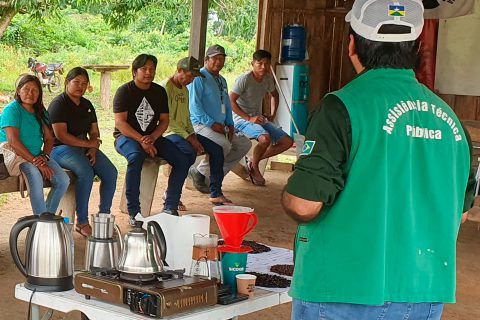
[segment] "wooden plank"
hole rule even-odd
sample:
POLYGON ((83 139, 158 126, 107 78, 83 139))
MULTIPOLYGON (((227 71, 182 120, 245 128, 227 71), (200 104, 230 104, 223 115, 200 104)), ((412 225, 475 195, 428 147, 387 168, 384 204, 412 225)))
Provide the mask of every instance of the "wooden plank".
POLYGON ((273 170, 278 170, 283 171, 292 172, 294 168, 294 164, 281 162, 277 161, 271 161, 270 164, 270 169, 273 170))
POLYGON ((208 16, 208 0, 192 0, 192 17, 190 29, 189 55, 194 57, 200 62, 204 60, 205 49, 206 43, 206 35, 208 16))
POLYGON ((476 97, 470 96, 456 96, 455 103, 455 113, 456 113, 460 120, 466 120, 475 119, 475 117, 477 113, 475 107, 476 107, 475 102, 476 104, 476 97))

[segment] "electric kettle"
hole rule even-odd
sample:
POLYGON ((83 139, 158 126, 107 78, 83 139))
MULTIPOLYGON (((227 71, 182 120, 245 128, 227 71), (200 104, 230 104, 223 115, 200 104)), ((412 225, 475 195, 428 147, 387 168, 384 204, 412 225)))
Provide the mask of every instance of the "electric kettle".
POLYGON ((143 276, 140 279, 146 279, 150 276, 154 276, 157 273, 163 271, 163 266, 167 265, 165 261, 166 253, 166 243, 163 231, 158 223, 154 221, 148 222, 146 230, 142 229, 143 221, 135 221, 135 228, 130 231, 124 236, 123 249, 118 265, 118 270, 123 274, 143 276))
POLYGON ((64 291, 73 289, 73 276, 72 239, 69 235, 62 216, 57 216, 52 213, 45 213, 43 214, 24 217, 20 218, 12 228, 10 234, 9 241, 10 251, 13 259, 17 267, 26 278, 25 287, 31 290, 35 289, 38 291, 64 291), (25 262, 23 262, 19 255, 18 246, 20 232, 28 227, 25 242, 25 262))

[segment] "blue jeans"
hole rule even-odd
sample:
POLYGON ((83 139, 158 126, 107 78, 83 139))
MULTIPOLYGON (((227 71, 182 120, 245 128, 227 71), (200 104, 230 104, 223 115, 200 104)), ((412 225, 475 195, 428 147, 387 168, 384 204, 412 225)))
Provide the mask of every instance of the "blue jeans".
POLYGON ((97 150, 96 157, 96 161, 94 166, 91 165, 84 148, 68 146, 67 144, 54 147, 51 156, 60 166, 73 172, 76 176, 75 189, 77 224, 83 224, 88 223, 88 210, 89 200, 93 183, 94 176, 96 175, 101 179, 100 188, 100 195, 99 212, 104 213, 110 213, 113 198, 116 188, 117 174, 117 170, 113 164, 102 151, 97 150))
POLYGON ((60 202, 68 187, 70 182, 69 178, 65 171, 52 159, 47 162, 49 167, 53 170, 54 173, 51 182, 52 186, 45 201, 43 192, 44 180, 42 175, 36 166, 29 162, 20 163, 20 169, 26 177, 29 189, 29 195, 33 213, 37 215, 47 212, 56 213, 60 202))
POLYGON ((202 145, 205 151, 209 156, 210 178, 210 186, 209 184, 210 192, 210 197, 214 198, 219 197, 223 195, 222 190, 222 185, 224 177, 224 153, 222 147, 211 140, 197 133, 197 138, 202 145))
POLYGON ((307 302, 293 298, 291 320, 400 320, 404 319, 413 320, 440 320, 443 310, 443 303, 395 303, 387 302, 383 305, 378 306, 342 303, 321 303, 307 302))
POLYGON ((276 127, 273 123, 269 122, 262 124, 257 124, 244 120, 240 120, 235 123, 235 128, 239 131, 245 134, 247 137, 257 139, 262 135, 269 135, 274 143, 278 142, 288 134, 280 128, 276 127))
MULTIPOLYGON (((190 167, 195 161, 196 155, 192 148, 192 152, 186 152, 187 148, 180 149, 177 144, 168 139, 161 137, 153 143, 157 150, 157 156, 163 158, 172 166, 172 170, 168 180, 167 195, 164 206, 165 209, 176 209, 180 200, 183 185, 190 167)), ((125 180, 127 205, 129 215, 134 216, 140 212, 140 204, 139 200, 141 172, 143 163, 148 155, 137 141, 121 135, 115 141, 115 147, 117 151, 126 158, 128 163, 125 180)))

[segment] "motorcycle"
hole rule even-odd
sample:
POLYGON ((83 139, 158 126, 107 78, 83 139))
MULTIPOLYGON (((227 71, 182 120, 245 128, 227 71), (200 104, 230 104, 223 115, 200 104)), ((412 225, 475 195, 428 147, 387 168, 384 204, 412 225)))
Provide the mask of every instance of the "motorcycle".
POLYGON ((34 58, 28 58, 28 67, 31 72, 22 74, 18 77, 15 83, 16 88, 20 79, 24 76, 28 74, 32 74, 36 76, 40 81, 43 87, 47 87, 50 93, 55 93, 60 90, 62 83, 61 75, 64 73, 64 69, 63 62, 51 64, 47 64, 39 62, 34 58))

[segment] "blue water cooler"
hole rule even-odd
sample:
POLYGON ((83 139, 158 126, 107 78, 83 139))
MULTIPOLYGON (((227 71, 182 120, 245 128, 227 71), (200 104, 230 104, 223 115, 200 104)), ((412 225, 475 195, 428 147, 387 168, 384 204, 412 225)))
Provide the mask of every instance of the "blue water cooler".
MULTIPOLYGON (((308 65, 300 63, 294 63, 290 64, 284 64, 276 66, 276 74, 280 86, 291 109, 295 122, 299 128, 300 134, 304 135, 307 127, 308 111, 309 81, 309 72, 308 65)), ((279 91, 279 105, 277 113, 276 122, 280 127, 292 137, 296 131, 287 108, 288 108, 287 104, 279 91)))

